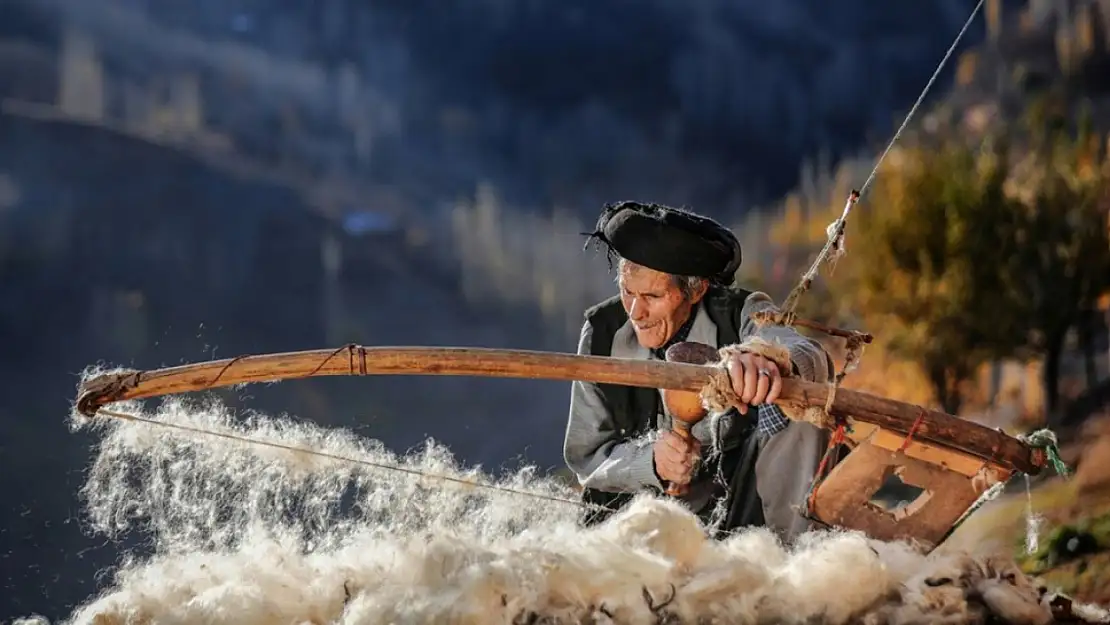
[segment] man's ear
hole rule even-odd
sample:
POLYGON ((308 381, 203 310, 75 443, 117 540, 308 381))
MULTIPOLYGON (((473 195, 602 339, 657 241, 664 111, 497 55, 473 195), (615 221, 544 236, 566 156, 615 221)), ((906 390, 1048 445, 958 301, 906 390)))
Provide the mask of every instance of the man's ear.
POLYGON ((697 304, 705 295, 708 289, 708 280, 704 279, 700 279, 697 284, 692 296, 692 303, 697 304))

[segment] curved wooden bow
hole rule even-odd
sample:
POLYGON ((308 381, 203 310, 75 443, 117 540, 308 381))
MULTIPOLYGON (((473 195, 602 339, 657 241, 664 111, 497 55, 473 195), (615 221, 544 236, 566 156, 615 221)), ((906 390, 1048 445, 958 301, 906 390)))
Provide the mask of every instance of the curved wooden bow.
MULTIPOLYGON (((715 376, 727 375, 722 367, 714 366, 524 350, 452 347, 368 347, 351 344, 340 348, 243 356, 144 371, 127 370, 102 374, 86 381, 78 393, 77 410, 89 416, 108 403, 252 383, 337 375, 445 375, 578 381, 701 392, 715 376)), ((831 415, 904 434, 912 432, 917 439, 969 454, 1027 474, 1037 474, 1047 463, 1044 452, 1002 432, 945 413, 862 392, 842 388, 835 393, 831 415)), ((789 378, 784 379, 779 400, 824 407, 829 389, 825 385, 789 378)))

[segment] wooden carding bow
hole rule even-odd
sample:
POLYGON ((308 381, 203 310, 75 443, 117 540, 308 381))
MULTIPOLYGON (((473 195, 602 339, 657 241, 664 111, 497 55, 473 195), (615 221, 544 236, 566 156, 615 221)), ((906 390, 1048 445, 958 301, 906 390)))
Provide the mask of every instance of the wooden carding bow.
MULTIPOLYGON (((307 378, 319 376, 412 375, 468 376, 593 382, 662 389, 699 392, 728 372, 716 364, 692 364, 525 350, 458 347, 405 347, 348 345, 341 348, 252 355, 143 371, 127 370, 101 374, 86 381, 78 392, 77 411, 90 416, 107 403, 199 391, 242 384, 307 378)), ((834 394, 830 415, 865 425, 855 429, 870 436, 877 430, 913 435, 915 440, 943 447, 1027 474, 1037 474, 1046 464, 1045 452, 999 431, 941 412, 858 391, 839 389, 834 394)), ((778 401, 807 406, 825 406, 830 387, 793 378, 785 378, 778 401)))

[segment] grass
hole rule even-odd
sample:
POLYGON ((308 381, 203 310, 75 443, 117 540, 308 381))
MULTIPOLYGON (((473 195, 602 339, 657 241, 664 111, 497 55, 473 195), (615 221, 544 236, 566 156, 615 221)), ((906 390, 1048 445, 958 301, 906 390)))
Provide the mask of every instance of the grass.
POLYGON ((1040 577, 1045 583, 1081 600, 1100 603, 1110 602, 1110 506, 1103 502, 1100 513, 1082 516, 1071 523, 1065 523, 1054 528, 1047 539, 1036 552, 1023 556, 1019 561, 1026 572, 1040 577), (1074 555, 1068 553, 1081 547, 1083 551, 1074 555))
POLYGON ((1079 601, 1110 605, 1110 490, 1099 492, 1080 492, 1075 482, 1054 479, 1031 491, 1028 499, 1024 492, 1006 496, 976 513, 956 531, 943 549, 993 548, 1012 551, 1024 571, 1039 578, 1050 587, 1067 594, 1079 601), (1028 515, 1030 503, 1034 514, 1041 518, 1036 549, 1031 553, 1025 553, 1028 515), (1069 541, 1073 548, 1086 542, 1086 552, 1068 556, 1069 541))
POLYGON ((1043 581, 1061 592, 1081 601, 1103 605, 1110 605, 1110 551, 1103 551, 1088 557, 1078 559, 1039 575, 1043 581))

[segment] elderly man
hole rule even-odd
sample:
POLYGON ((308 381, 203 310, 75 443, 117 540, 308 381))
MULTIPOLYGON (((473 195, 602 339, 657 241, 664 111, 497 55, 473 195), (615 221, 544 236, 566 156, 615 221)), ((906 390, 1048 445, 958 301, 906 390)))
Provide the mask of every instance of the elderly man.
MULTIPOLYGON (((671 431, 671 421, 657 390, 625 386, 574 382, 564 445, 564 459, 583 487, 584 502, 599 505, 583 519, 586 524, 596 523, 643 491, 664 492, 667 484, 688 485, 680 499, 709 526, 714 518, 719 534, 747 526, 770 526, 787 542, 810 526, 802 514, 805 498, 828 440, 826 432, 808 423, 789 421, 775 405, 783 376, 774 360, 746 351, 728 364, 733 390, 746 404, 696 423, 690 442, 671 431), (702 454, 713 443, 718 454, 702 454)), ((663 359, 666 348, 678 342, 693 341, 717 347, 742 343, 756 336, 788 348, 794 376, 810 381, 826 382, 833 363, 821 346, 790 328, 772 325, 756 326, 751 314, 775 306, 766 294, 741 290, 731 285, 742 258, 738 240, 717 222, 690 212, 652 204, 623 202, 606 206, 591 237, 602 241, 618 259, 619 294, 587 309, 577 353, 641 359, 663 359)))

